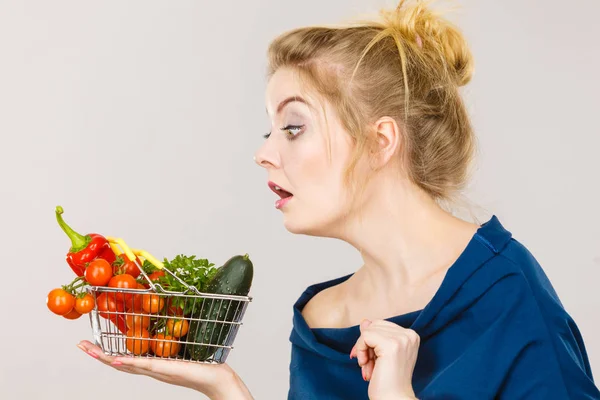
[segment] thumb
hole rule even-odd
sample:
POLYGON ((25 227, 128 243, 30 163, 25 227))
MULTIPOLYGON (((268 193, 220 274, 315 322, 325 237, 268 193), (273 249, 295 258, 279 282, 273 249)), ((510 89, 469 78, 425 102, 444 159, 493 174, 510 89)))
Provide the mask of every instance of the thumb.
POLYGON ((361 323, 360 324, 360 330, 361 332, 369 326, 371 325, 372 321, 368 319, 363 319, 361 323))

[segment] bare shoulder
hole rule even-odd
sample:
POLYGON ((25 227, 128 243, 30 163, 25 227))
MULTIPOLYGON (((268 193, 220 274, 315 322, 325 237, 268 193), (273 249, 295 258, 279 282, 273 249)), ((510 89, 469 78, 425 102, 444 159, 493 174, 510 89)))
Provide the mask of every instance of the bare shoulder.
POLYGON ((340 300, 340 285, 337 285, 323 290, 316 294, 304 307, 302 311, 302 315, 310 328, 337 327, 343 316, 344 308, 340 300))

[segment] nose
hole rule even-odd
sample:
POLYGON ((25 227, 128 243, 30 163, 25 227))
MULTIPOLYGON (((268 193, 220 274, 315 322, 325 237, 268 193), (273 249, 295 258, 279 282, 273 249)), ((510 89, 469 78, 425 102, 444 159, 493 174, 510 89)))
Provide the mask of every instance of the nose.
POLYGON ((256 152, 254 156, 254 160, 258 166, 265 168, 273 167, 277 167, 278 164, 276 155, 273 150, 268 150, 266 141, 256 152))

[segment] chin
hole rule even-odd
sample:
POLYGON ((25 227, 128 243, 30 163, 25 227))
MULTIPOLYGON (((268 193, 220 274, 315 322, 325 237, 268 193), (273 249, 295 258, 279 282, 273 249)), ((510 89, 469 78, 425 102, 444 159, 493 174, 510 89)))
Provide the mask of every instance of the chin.
POLYGON ((312 230, 312 224, 307 224, 306 221, 301 222, 292 218, 288 216, 284 215, 284 219, 283 223, 286 230, 293 234, 301 234, 310 235, 312 230))
POLYGON ((324 219, 313 216, 309 217, 311 218, 288 215, 284 213, 284 219, 283 223, 286 230, 293 234, 297 234, 304 235, 322 237, 334 237, 333 233, 334 231, 329 223, 324 219))

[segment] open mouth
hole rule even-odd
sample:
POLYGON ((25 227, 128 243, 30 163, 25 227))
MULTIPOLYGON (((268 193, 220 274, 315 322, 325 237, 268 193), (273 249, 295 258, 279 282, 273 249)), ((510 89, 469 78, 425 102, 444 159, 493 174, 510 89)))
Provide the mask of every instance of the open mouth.
POLYGON ((272 191, 281 197, 281 199, 285 199, 294 196, 289 192, 272 182, 269 182, 268 184, 272 191))

